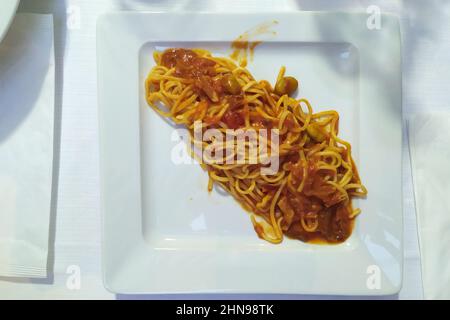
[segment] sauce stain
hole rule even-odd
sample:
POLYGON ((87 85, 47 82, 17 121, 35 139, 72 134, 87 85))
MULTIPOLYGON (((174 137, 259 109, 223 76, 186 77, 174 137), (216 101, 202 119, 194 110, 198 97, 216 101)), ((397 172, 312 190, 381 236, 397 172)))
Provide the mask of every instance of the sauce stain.
POLYGON ((255 48, 263 42, 257 38, 265 35, 270 35, 275 36, 277 32, 270 30, 273 26, 278 24, 278 20, 274 20, 269 22, 265 22, 245 32, 232 42, 231 47, 233 51, 230 56, 230 58, 238 62, 239 66, 246 67, 248 63, 248 60, 253 61, 255 48))

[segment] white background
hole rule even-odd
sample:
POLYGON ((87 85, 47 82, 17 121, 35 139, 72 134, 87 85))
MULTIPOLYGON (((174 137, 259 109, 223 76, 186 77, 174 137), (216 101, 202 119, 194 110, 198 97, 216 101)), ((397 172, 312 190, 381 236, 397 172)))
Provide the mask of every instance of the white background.
MULTIPOLYGON (((448 89, 450 77, 450 1, 442 0, 429 1, 417 0, 354 1, 350 0, 216 0, 96 0, 22 0, 18 12, 53 13, 55 25, 56 77, 55 130, 57 145, 55 190, 52 206, 51 240, 55 243, 49 260, 53 275, 47 280, 0 279, 0 298, 98 298, 102 299, 125 298, 188 298, 199 299, 222 298, 262 298, 309 299, 318 297, 297 295, 200 295, 116 296, 103 289, 101 277, 101 241, 99 203, 98 133, 96 75, 96 19, 100 14, 114 10, 132 10, 245 11, 342 10, 365 11, 369 5, 378 5, 382 11, 396 13, 401 19, 403 50, 403 116, 405 120, 412 112, 449 109, 450 93, 448 89), (70 275, 80 270, 81 281, 79 288, 70 275)), ((403 287, 399 295, 384 297, 394 299, 419 299, 423 296, 411 174, 406 132, 406 124, 404 120, 403 165, 405 230, 404 234, 405 258, 403 287)))

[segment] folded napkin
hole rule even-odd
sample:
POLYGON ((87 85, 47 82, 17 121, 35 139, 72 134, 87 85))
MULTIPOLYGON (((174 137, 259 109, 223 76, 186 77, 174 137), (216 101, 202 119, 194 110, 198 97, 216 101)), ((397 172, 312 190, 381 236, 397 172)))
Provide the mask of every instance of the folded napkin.
POLYGON ((412 117, 409 122, 409 131, 410 151, 414 188, 422 266, 422 275, 425 299, 450 299, 450 113, 442 113, 438 114, 419 114, 412 117))
POLYGON ((48 251, 52 177, 54 106, 54 71, 53 20, 52 15, 18 14, 6 36, 0 44, 0 276, 17 277, 46 277, 48 251))

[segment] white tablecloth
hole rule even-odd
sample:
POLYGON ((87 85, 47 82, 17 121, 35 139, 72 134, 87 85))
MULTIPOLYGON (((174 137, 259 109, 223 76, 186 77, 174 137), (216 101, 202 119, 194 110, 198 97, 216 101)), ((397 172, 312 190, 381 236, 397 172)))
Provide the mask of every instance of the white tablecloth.
MULTIPOLYGON (((40 281, 0 279, 0 298, 118 298, 105 290, 102 284, 101 273, 98 149, 98 131, 96 81, 96 20, 98 15, 113 10, 159 10, 244 11, 339 10, 364 10, 371 5, 378 5, 383 12, 396 12, 401 18, 403 42, 403 100, 404 120, 413 112, 449 108, 450 94, 448 87, 450 73, 443 71, 444 65, 450 66, 450 1, 397 0, 371 0, 367 1, 341 0, 328 1, 324 0, 216 0, 172 0, 160 1, 128 0, 22 0, 19 12, 52 13, 55 21, 56 75, 56 139, 60 139, 59 162, 59 172, 56 205, 56 219, 51 225, 55 253, 51 255, 54 278, 40 281)), ((399 295, 387 298, 422 298, 422 286, 413 193, 406 130, 404 130, 403 182, 404 200, 404 231, 405 257, 403 287, 399 295)), ((205 295, 183 296, 178 297, 199 299, 218 298, 257 298, 262 296, 205 295)), ((263 298, 286 298, 290 299, 311 298, 311 296, 274 296, 264 295, 263 298)), ((155 298, 167 298, 167 296, 151 296, 155 298)))

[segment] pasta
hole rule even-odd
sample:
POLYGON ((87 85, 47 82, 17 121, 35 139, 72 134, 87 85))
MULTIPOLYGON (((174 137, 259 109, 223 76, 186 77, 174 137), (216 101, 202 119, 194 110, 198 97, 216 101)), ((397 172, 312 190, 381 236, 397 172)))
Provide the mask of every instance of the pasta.
POLYGON ((280 243, 285 236, 307 242, 341 243, 351 235, 354 220, 361 210, 352 208, 352 198, 365 196, 368 192, 362 184, 351 154, 351 145, 338 137, 339 114, 333 110, 314 113, 309 101, 304 98, 296 99, 292 96, 298 89, 298 80, 285 75, 286 67, 281 67, 274 87, 266 80, 257 81, 248 70, 226 57, 214 57, 207 50, 175 48, 153 53, 156 66, 150 71, 145 83, 147 103, 161 116, 170 119, 175 124, 186 126, 191 136, 191 153, 209 174, 208 190, 212 191, 214 183, 229 192, 250 214, 254 228, 259 237, 272 243, 280 243), (217 132, 234 139, 224 142, 218 138, 217 132), (208 157, 194 150, 198 149, 211 151, 208 157), (277 170, 265 174, 272 166, 277 161, 277 170), (254 132, 257 139, 252 139, 248 132, 254 132), (216 133, 207 139, 208 130, 216 133), (199 139, 196 134, 197 130, 203 136, 199 139))

